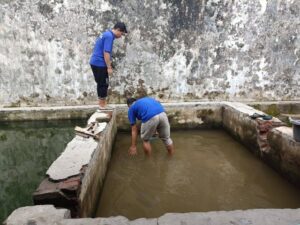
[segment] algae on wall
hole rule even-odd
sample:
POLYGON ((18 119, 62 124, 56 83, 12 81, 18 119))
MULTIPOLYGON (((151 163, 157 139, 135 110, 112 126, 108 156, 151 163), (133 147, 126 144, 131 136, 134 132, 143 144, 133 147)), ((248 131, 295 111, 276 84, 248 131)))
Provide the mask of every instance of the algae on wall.
POLYGON ((130 0, 126 1, 114 0, 58 0, 48 1, 16 0, 10 1, 0 0, 0 24, 1 28, 0 47, 0 105, 11 106, 34 105, 64 105, 96 103, 96 86, 88 62, 95 40, 100 33, 110 27, 118 20, 124 21, 127 25, 129 33, 126 37, 115 42, 113 59, 115 67, 114 73, 110 80, 110 102, 124 102, 124 97, 131 95, 140 96, 151 95, 165 101, 216 100, 299 100, 300 64, 299 35, 300 2, 295 0, 279 1, 275 0, 263 1, 252 1, 210 0, 206 1, 190 0, 130 0))

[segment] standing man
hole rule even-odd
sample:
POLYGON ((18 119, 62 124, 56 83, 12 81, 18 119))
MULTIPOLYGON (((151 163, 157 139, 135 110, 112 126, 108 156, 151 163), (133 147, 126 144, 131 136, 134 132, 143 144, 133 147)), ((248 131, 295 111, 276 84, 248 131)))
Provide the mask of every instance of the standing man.
POLYGON ((146 155, 151 155, 151 145, 149 141, 150 139, 157 131, 159 135, 159 137, 164 143, 169 154, 172 155, 174 152, 174 148, 172 139, 170 137, 170 127, 169 123, 168 118, 163 107, 159 102, 152 98, 148 97, 146 97, 139 99, 131 98, 127 99, 127 104, 129 108, 128 113, 128 117, 131 127, 131 135, 132 133, 131 145, 129 149, 129 155, 137 155, 137 146, 136 148, 138 129, 136 123, 136 119, 140 120, 142 121, 141 130, 141 137, 143 141, 143 148, 146 155))
POLYGON ((97 40, 94 47, 93 53, 90 59, 90 63, 94 76, 95 80, 97 84, 97 91, 99 103, 99 109, 106 109, 106 104, 107 92, 109 84, 109 75, 112 75, 113 72, 111 62, 112 56, 112 52, 114 39, 122 37, 127 31, 125 24, 121 22, 117 22, 114 26, 113 29, 105 31, 97 40))

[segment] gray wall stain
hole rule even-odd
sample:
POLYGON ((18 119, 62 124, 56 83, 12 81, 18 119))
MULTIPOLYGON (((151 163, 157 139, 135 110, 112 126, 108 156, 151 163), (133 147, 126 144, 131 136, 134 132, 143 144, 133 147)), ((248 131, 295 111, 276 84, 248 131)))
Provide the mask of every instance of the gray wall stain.
POLYGON ((0 0, 0 25, 1 29, 0 40, 0 105, 9 106, 32 105, 62 105, 96 103, 96 87, 89 64, 89 60, 95 40, 101 32, 113 26, 118 19, 126 23, 129 31, 126 37, 115 41, 113 61, 116 69, 110 80, 110 102, 124 103, 124 97, 131 95, 139 96, 150 95, 165 101, 214 100, 300 100, 300 94, 300 40, 298 36, 300 27, 300 2, 291 0, 284 1, 274 0, 247 1, 217 0, 145 0, 141 1, 133 0, 124 1, 120 0, 76 0, 72 1, 66 0, 45 1, 41 0, 18 0, 12 1, 0 0))

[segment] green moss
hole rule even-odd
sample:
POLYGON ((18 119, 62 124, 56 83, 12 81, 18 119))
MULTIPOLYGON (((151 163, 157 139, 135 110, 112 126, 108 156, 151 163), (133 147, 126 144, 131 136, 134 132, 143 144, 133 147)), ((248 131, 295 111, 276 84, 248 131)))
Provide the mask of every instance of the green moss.
POLYGON ((180 114, 180 111, 176 111, 175 114, 176 117, 180 116, 181 112, 180 114))
POLYGON ((203 109, 201 110, 197 110, 196 114, 197 116, 197 118, 204 118, 209 115, 212 115, 214 113, 213 110, 209 109, 203 109))
POLYGON ((286 123, 288 127, 292 127, 293 126, 291 122, 287 119, 286 123))
POLYGON ((13 102, 7 107, 20 107, 21 106, 21 102, 19 101, 15 102, 13 102))
POLYGON ((169 121, 173 121, 174 119, 179 117, 180 113, 179 111, 174 111, 176 112, 168 113, 168 117, 169 121))
POLYGON ((273 116, 277 116, 280 115, 280 112, 276 104, 272 104, 269 106, 268 107, 266 111, 266 113, 273 116))
POLYGON ((290 104, 289 106, 288 113, 291 114, 296 114, 297 112, 297 110, 295 110, 293 104, 290 104))
POLYGON ((7 139, 7 137, 5 133, 0 133, 0 141, 6 141, 7 139))
POLYGON ((255 104, 250 106, 252 106, 252 107, 258 110, 261 110, 261 108, 259 104, 255 104))

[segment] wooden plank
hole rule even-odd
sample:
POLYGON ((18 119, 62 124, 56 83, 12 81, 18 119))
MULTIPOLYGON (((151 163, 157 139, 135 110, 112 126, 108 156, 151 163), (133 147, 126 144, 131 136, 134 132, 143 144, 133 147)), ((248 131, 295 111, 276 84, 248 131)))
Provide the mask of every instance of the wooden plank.
POLYGON ((75 129, 75 131, 79 133, 79 135, 82 134, 90 136, 97 139, 99 138, 97 135, 92 132, 87 130, 87 129, 82 128, 78 126, 76 126, 75 129))

